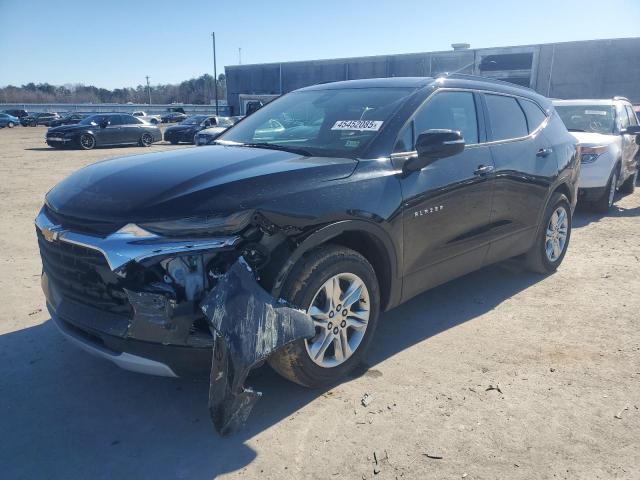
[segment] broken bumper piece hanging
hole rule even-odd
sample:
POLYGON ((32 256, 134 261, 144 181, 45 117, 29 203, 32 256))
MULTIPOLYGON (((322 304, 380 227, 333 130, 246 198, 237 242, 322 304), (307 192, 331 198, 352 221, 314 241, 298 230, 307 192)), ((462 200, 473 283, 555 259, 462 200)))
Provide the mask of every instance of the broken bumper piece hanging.
POLYGON ((36 219, 37 234, 43 263, 42 284, 51 317, 65 336, 87 351, 129 370, 167 376, 210 375, 209 405, 214 425, 219 433, 226 434, 240 426, 261 394, 243 386, 250 369, 262 362, 276 351, 292 341, 313 336, 314 329, 311 317, 264 292, 237 247, 242 237, 236 236, 190 240, 173 240, 151 233, 131 224, 104 238, 68 230, 52 222, 43 209, 36 219))
POLYGON ((313 321, 307 314, 290 306, 282 300, 276 300, 257 284, 253 272, 241 257, 219 281, 217 285, 204 299, 202 308, 209 322, 214 340, 210 380, 209 407, 212 420, 217 431, 223 435, 235 430, 243 424, 261 393, 244 387, 244 383, 251 369, 288 344, 297 340, 312 337, 315 333, 313 321))

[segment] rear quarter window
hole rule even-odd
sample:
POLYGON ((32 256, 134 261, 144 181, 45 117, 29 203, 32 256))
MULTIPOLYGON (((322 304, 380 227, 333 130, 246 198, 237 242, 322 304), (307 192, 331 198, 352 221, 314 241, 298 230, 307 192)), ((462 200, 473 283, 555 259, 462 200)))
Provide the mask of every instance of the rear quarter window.
POLYGON ((486 94, 485 96, 492 133, 492 140, 496 141, 523 137, 528 135, 528 131, 527 122, 524 113, 517 100, 513 97, 501 95, 486 94))
POLYGON ((529 134, 535 130, 546 120, 546 116, 542 110, 538 105, 531 101, 523 99, 519 99, 520 104, 525 113, 527 121, 529 134))

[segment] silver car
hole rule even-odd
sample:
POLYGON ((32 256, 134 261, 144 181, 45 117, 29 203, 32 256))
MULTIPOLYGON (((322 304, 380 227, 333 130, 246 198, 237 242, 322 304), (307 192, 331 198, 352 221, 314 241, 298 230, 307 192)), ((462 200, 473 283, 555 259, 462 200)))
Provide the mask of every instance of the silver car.
POLYGON ((553 101, 556 110, 567 128, 578 141, 581 148, 581 168, 579 184, 580 199, 591 203, 598 211, 607 212, 613 204, 616 190, 626 193, 633 193, 638 173, 638 155, 640 139, 640 128, 638 120, 631 104, 625 97, 615 97, 607 100, 557 100, 553 101))
POLYGON ((196 133, 194 141, 195 145, 202 146, 210 144, 220 135, 237 122, 233 119, 239 117, 216 117, 216 124, 213 126, 202 130, 196 133))

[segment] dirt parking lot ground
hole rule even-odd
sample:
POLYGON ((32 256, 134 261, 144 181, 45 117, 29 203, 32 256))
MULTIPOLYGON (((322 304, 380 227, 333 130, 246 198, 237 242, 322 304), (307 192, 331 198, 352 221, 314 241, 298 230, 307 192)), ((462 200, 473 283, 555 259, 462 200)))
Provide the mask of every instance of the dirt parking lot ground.
POLYGON ((118 148, 83 151, 55 151, 43 145, 44 128, 0 129, 0 288, 4 299, 0 325, 0 477, 8 479, 61 478, 139 478, 398 479, 550 479, 640 479, 640 193, 618 199, 615 210, 607 217, 579 210, 574 217, 574 230, 567 256, 559 272, 546 278, 527 273, 513 263, 490 267, 435 289, 384 315, 366 369, 329 390, 307 390, 287 382, 264 367, 252 381, 264 394, 243 431, 225 440, 216 435, 207 416, 207 383, 150 377, 124 371, 82 352, 61 338, 47 315, 39 283, 40 264, 33 223, 46 191, 68 174, 89 163, 112 157, 185 147, 118 148), (368 407, 360 403, 365 392, 373 398, 368 407))

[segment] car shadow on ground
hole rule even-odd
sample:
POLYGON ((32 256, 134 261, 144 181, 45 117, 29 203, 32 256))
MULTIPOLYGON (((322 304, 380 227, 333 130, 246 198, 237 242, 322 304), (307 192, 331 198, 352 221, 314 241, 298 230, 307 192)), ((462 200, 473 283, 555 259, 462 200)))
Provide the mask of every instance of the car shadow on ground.
MULTIPOLYGON (((207 479, 246 467, 258 454, 244 442, 286 418, 318 397, 323 391, 306 389, 286 381, 264 366, 248 383, 264 393, 244 428, 230 437, 221 438, 215 433, 208 417, 207 404, 208 385, 205 381, 159 378, 127 372, 86 354, 64 340, 50 320, 40 325, 0 336, 0 364, 2 369, 0 387, 0 423, 3 433, 0 443, 0 458, 4 478, 182 478, 207 479)), ((363 372, 402 351, 417 344, 428 350, 431 337, 486 313, 505 300, 544 278, 524 271, 514 261, 486 268, 429 291, 393 310, 384 314, 363 372)))
MULTIPOLYGON (((624 208, 619 206, 614 203, 609 212, 605 213, 596 212, 587 205, 583 205, 579 204, 574 213, 572 227, 575 228, 580 228, 599 221, 603 218, 608 217, 618 218, 629 217, 640 217, 640 207, 628 208, 624 208)), ((616 197, 616 201, 620 200, 621 197, 616 197)))

